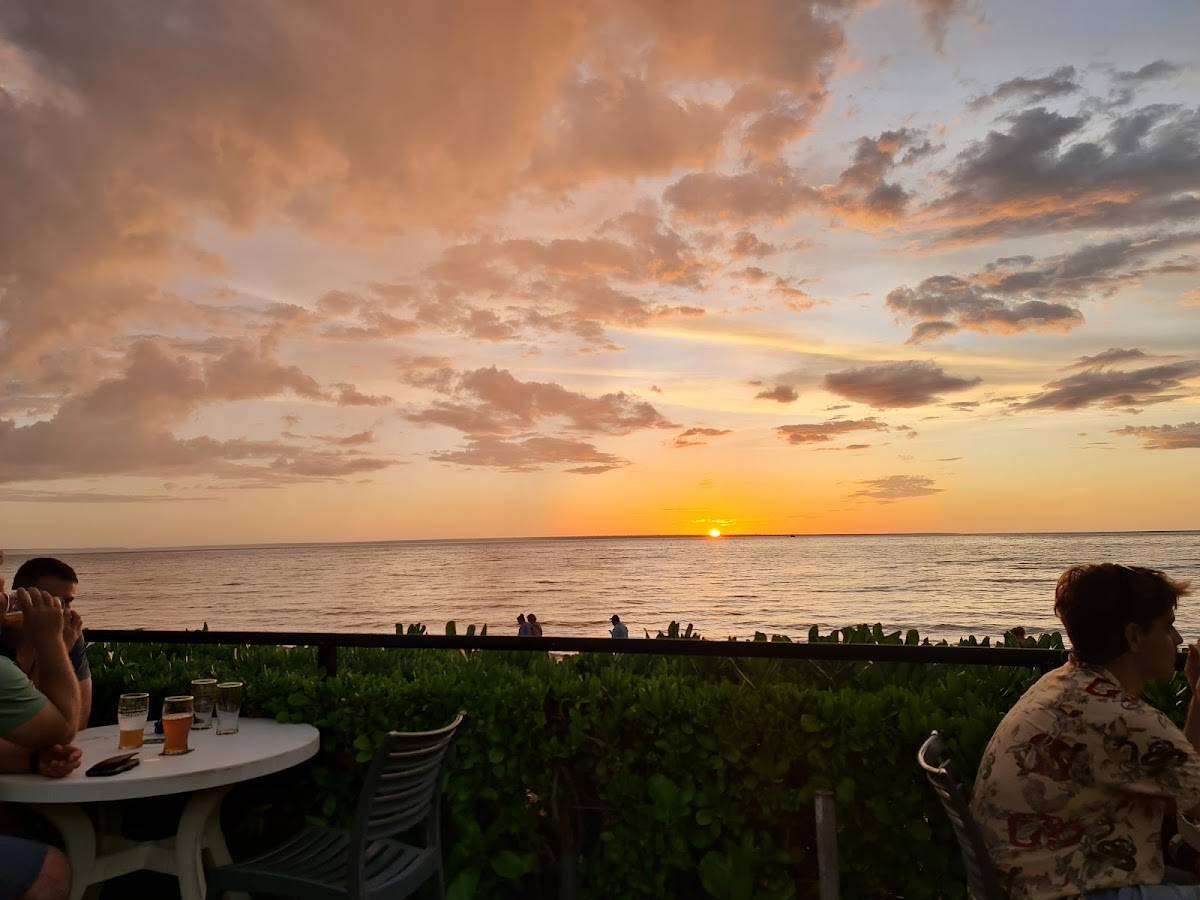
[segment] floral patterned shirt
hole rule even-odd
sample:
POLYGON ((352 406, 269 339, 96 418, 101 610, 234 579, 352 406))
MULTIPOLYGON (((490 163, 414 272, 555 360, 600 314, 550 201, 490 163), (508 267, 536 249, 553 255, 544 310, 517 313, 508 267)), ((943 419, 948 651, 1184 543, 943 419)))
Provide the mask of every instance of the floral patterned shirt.
POLYGON ((1079 896, 1091 890, 1161 883, 1164 873, 1160 834, 1167 798, 1173 799, 1181 811, 1200 806, 1200 754, 1166 715, 1123 691, 1115 677, 1105 669, 1072 661, 1040 678, 1004 717, 986 749, 975 784, 972 807, 999 876, 1011 897, 1032 900, 1079 896))

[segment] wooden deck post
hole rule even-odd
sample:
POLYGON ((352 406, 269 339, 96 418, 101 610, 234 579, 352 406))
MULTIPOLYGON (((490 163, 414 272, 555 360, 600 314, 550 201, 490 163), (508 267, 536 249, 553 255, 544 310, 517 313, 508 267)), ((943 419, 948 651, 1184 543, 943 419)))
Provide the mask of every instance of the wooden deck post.
POLYGON ((819 893, 820 900, 839 900, 840 894, 838 863, 835 799, 833 793, 827 790, 818 790, 814 798, 814 805, 816 828, 819 893))
POLYGON ((322 671, 322 677, 327 678, 335 676, 337 671, 337 644, 323 643, 317 646, 317 665, 322 671))

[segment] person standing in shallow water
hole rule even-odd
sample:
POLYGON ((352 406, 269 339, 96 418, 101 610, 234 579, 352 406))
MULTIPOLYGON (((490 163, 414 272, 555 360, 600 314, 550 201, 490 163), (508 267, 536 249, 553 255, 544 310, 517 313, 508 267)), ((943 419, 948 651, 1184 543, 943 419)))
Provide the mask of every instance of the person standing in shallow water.
POLYGON ((532 635, 532 632, 529 625, 526 620, 525 614, 519 614, 517 618, 518 628, 518 637, 528 637, 532 635))
POLYGON ((543 630, 541 624, 539 623, 535 614, 531 613, 527 617, 528 626, 530 630, 530 636, 537 637, 543 637, 543 630))
POLYGON ((627 626, 620 621, 619 615, 613 614, 610 620, 613 626, 610 632, 612 638, 616 639, 629 638, 627 626))

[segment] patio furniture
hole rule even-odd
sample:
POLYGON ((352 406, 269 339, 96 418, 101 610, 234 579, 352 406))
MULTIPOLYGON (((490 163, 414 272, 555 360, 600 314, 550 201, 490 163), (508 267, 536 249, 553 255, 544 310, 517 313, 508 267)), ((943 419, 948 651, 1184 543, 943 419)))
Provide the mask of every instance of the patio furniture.
POLYGON ((356 822, 351 832, 322 828, 309 828, 265 854, 245 862, 218 867, 208 872, 208 899, 217 900, 227 891, 259 892, 313 900, 365 900, 384 897, 394 900, 410 896, 431 878, 436 878, 439 898, 445 894, 440 832, 440 777, 445 756, 464 715, 461 711, 449 725, 429 732, 388 732, 368 771, 359 798, 356 822), (405 842, 399 837, 419 828, 422 833, 422 845, 405 842))
POLYGON ((968 893, 975 900, 1006 900, 1002 890, 980 830, 970 811, 967 801, 959 785, 952 775, 949 758, 942 737, 934 729, 917 753, 918 762, 935 791, 953 827, 967 874, 968 893))
POLYGON ((238 735, 216 735, 213 730, 191 731, 188 741, 194 752, 177 756, 161 756, 159 746, 145 744, 139 752, 140 766, 112 777, 85 777, 85 772, 91 765, 118 753, 118 725, 89 728, 79 732, 74 742, 83 752, 81 767, 60 780, 29 774, 0 775, 0 801, 25 803, 59 828, 73 872, 71 900, 79 900, 89 886, 142 869, 178 876, 182 900, 201 900, 205 895, 203 858, 206 854, 217 865, 231 861, 220 825, 221 802, 233 784, 285 770, 314 756, 319 747, 319 733, 312 725, 278 723, 273 720, 242 718, 238 735), (122 837, 119 805, 125 800, 184 793, 190 793, 173 837, 160 840, 136 841, 122 837))

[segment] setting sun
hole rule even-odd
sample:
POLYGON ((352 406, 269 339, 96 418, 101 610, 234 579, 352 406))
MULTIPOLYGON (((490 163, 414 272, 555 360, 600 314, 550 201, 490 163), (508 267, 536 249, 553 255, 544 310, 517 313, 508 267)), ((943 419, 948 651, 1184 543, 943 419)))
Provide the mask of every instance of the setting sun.
POLYGON ((711 538, 717 538, 721 537, 721 530, 713 528, 708 531, 708 536, 711 538))

